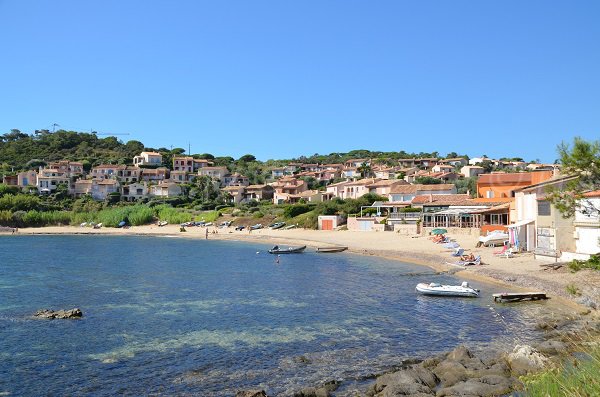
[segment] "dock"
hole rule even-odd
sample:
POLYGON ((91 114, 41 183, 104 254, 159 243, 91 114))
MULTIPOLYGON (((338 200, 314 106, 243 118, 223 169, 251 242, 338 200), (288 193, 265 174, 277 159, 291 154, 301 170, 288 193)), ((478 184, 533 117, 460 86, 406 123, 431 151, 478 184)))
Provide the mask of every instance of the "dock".
POLYGON ((526 300, 543 300, 548 299, 546 293, 540 292, 522 292, 520 293, 501 293, 493 294, 494 300, 496 302, 514 302, 526 300))

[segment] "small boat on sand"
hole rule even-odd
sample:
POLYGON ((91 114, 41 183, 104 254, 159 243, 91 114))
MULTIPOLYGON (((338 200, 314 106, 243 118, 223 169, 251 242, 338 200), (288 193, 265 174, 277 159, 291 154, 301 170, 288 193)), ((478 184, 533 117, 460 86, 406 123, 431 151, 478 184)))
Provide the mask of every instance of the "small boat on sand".
POLYGON ((316 252, 321 253, 335 253, 344 251, 348 249, 348 247, 342 246, 338 247, 318 247, 316 250, 316 252))
POLYGON ((468 282, 464 281, 460 286, 447 285, 443 285, 436 283, 419 283, 416 287, 416 291, 422 294, 427 295, 445 296, 466 297, 478 297, 480 291, 469 286, 468 282))
POLYGON ((272 249, 268 250, 269 253, 274 254, 285 254, 298 253, 302 253, 306 248, 306 246, 294 247, 290 247, 283 249, 276 245, 272 249))

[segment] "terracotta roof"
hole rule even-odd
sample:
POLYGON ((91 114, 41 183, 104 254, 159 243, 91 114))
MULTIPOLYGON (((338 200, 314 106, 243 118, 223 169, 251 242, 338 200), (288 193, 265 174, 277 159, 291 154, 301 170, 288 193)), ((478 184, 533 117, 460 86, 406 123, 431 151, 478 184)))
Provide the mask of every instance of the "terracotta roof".
POLYGON ((527 183, 531 183, 532 179, 531 173, 527 172, 521 173, 504 173, 484 174, 480 174, 477 183, 493 184, 497 185, 502 184, 527 183))
POLYGON ((271 187, 272 189, 272 186, 263 184, 259 185, 252 185, 246 186, 246 189, 249 190, 256 190, 263 189, 267 187, 271 187))
POLYGON ((409 184, 406 181, 402 180, 397 180, 393 179, 391 180, 381 180, 373 183, 367 186, 367 187, 371 188, 384 187, 398 185, 405 185, 409 184))
POLYGON ((461 194, 439 195, 431 194, 433 195, 421 195, 417 196, 412 200, 412 204, 418 204, 438 206, 441 205, 486 205, 482 203, 478 203, 473 201, 468 194, 461 194))
POLYGON ((600 197, 600 190, 594 190, 596 191, 591 191, 584 194, 582 195, 585 197, 591 198, 600 197))
POLYGON ((433 184, 431 185, 415 184, 412 185, 397 185, 393 187, 390 192, 391 194, 398 193, 415 193, 420 190, 431 191, 440 191, 451 190, 455 189, 453 184, 433 184))
POLYGON ((154 152, 142 152, 142 154, 145 153, 148 155, 161 155, 160 153, 154 152))
POLYGON ((374 183, 380 180, 376 178, 369 178, 367 179, 361 179, 353 182, 349 182, 346 186, 366 186, 374 183))

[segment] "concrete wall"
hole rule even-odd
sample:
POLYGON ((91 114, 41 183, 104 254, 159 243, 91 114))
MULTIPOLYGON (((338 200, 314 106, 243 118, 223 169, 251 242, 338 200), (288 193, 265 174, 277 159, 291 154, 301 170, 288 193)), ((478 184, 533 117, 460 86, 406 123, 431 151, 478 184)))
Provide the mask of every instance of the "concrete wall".
POLYGON ((418 229, 416 224, 395 224, 393 225, 394 229, 393 228, 394 232, 404 235, 413 236, 418 235, 418 229))

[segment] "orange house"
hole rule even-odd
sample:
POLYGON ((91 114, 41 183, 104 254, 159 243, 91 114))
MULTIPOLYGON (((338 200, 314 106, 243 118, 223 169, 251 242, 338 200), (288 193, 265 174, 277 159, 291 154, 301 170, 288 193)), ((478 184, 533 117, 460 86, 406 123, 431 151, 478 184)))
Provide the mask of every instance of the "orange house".
POLYGON ((483 174, 479 175, 477 183, 477 195, 478 201, 485 201, 489 199, 496 202, 501 201, 510 202, 514 196, 514 191, 522 188, 528 186, 543 182, 552 178, 554 174, 550 169, 545 171, 541 171, 514 173, 501 173, 483 174))

